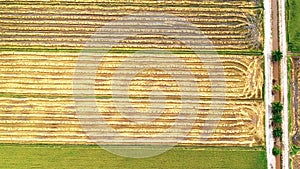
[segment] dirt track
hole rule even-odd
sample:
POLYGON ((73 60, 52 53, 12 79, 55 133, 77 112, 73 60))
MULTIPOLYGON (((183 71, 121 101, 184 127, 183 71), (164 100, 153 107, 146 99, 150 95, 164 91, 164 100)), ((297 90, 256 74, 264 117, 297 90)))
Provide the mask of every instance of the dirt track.
POLYGON ((277 92, 275 95, 274 100, 275 101, 283 103, 284 107, 283 112, 283 121, 282 125, 283 131, 283 135, 282 142, 277 138, 275 144, 280 147, 281 147, 282 151, 282 156, 276 156, 276 169, 282 169, 280 168, 289 169, 289 145, 288 122, 288 100, 287 95, 288 91, 287 82, 287 50, 286 33, 286 29, 285 8, 286 0, 272 0, 271 4, 272 12, 272 42, 273 50, 278 50, 282 51, 283 55, 283 59, 279 62, 273 64, 273 79, 275 79, 277 84, 281 84, 281 88, 282 88, 281 92, 277 92))
MULTIPOLYGON (((279 48, 279 40, 278 33, 279 35, 278 24, 278 1, 276 0, 272 0, 271 4, 272 10, 272 44, 273 50, 278 50, 279 48)), ((273 65, 273 78, 277 84, 280 84, 280 63, 278 62, 274 62, 273 65)), ((276 159, 276 169, 281 169, 281 156, 277 156, 276 159)), ((281 97, 280 94, 280 92, 276 92, 274 96, 274 101, 279 102, 281 97)), ((280 148, 281 148, 281 144, 280 139, 275 139, 275 145, 280 148)))

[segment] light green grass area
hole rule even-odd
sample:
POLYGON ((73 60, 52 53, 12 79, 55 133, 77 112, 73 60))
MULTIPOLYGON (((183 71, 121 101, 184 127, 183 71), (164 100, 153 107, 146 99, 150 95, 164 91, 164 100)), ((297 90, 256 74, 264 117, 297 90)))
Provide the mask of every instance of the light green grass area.
POLYGON ((289 117, 288 122, 288 126, 289 132, 292 132, 292 123, 293 107, 292 103, 293 105, 293 98, 292 94, 293 96, 292 85, 293 85, 292 72, 293 67, 292 66, 292 57, 290 56, 288 56, 287 64, 288 80, 288 109, 289 117))
POLYGON ((288 26, 288 36, 289 50, 291 50, 293 52, 300 52, 300 28, 299 30, 300 24, 300 9, 299 11, 300 5, 300 0, 288 0, 287 8, 288 26))
POLYGON ((28 145, 6 144, 2 144, 0 147, 0 152, 1 156, 0 161, 0 168, 5 168, 9 169, 18 168, 46 168, 87 169, 91 168, 106 169, 266 169, 266 154, 263 148, 226 148, 222 147, 216 148, 201 148, 193 147, 189 148, 181 147, 176 147, 160 155, 151 158, 137 159, 121 157, 110 153, 96 146, 79 146, 71 145, 66 146, 58 145, 28 145))

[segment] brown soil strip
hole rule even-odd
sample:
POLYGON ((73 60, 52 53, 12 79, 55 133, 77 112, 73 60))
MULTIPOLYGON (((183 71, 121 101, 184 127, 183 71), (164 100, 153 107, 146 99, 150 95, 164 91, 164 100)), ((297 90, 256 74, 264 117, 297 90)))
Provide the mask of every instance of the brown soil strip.
MULTIPOLYGON (((278 24, 279 20, 278 15, 278 0, 272 0, 271 4, 272 6, 272 30, 273 50, 278 50, 279 48, 279 35, 278 24)), ((273 78, 277 84, 280 84, 280 66, 279 62, 275 62, 274 64, 273 62, 273 78)), ((276 159, 276 169, 281 169, 281 156, 277 156, 276 159)), ((276 102, 280 102, 281 99, 280 92, 276 92, 275 95, 275 100, 276 102)), ((280 139, 275 139, 275 145, 277 145, 281 150, 281 143, 280 139)))

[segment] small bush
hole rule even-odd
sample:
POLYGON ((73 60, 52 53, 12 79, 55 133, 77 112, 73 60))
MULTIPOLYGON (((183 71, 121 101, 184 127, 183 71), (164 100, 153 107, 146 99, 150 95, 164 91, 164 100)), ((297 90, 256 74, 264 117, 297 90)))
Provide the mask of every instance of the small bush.
POLYGON ((279 62, 281 60, 283 56, 281 51, 277 50, 276 50, 272 52, 272 61, 277 62, 279 62))
POLYGON ((272 119, 275 124, 281 124, 282 122, 282 115, 279 113, 275 114, 274 114, 272 119))
POLYGON ((273 86, 273 90, 276 91, 280 91, 281 89, 280 85, 276 84, 273 86))
POLYGON ((272 105, 272 111, 274 114, 279 113, 283 110, 283 105, 279 102, 273 102, 272 105))
POLYGON ((272 119, 275 124, 281 124, 282 122, 282 118, 281 114, 277 113, 278 114, 274 114, 272 119))
POLYGON ((293 144, 292 143, 290 150, 290 155, 292 156, 297 154, 300 149, 300 148, 293 144))
POLYGON ((283 132, 281 127, 277 127, 275 128, 274 128, 273 132, 273 136, 276 137, 282 138, 282 136, 283 132))
POLYGON ((275 147, 272 149, 272 154, 275 156, 277 156, 281 154, 281 150, 279 148, 275 147))

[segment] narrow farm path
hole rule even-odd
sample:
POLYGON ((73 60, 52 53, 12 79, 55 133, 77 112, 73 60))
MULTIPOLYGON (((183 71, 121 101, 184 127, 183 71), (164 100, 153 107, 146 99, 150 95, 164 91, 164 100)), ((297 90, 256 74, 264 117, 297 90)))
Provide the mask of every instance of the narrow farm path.
POLYGON ((286 0, 271 0, 272 16, 272 44, 273 50, 280 50, 283 54, 283 59, 279 62, 275 62, 273 65, 273 78, 277 84, 281 84, 281 93, 277 92, 274 97, 274 101, 280 102, 284 104, 283 115, 283 121, 282 125, 283 131, 283 135, 282 140, 278 139, 275 140, 275 144, 282 150, 282 155, 276 157, 276 169, 289 169, 289 143, 288 120, 288 101, 287 70, 287 53, 286 30, 286 18, 285 14, 286 14, 285 8, 286 0))
MULTIPOLYGON (((279 13, 278 8, 278 0, 273 0, 271 1, 272 15, 272 50, 278 50, 279 48, 279 34, 278 21, 279 21, 278 17, 279 13)), ((280 62, 273 62, 273 80, 274 80, 276 84, 281 84, 280 79, 280 62)), ((281 156, 279 155, 280 156, 276 156, 276 169, 281 169, 281 156)), ((281 101, 281 94, 280 92, 276 92, 274 96, 274 101, 279 102, 281 101)), ((276 140, 275 138, 275 144, 280 150, 281 148, 281 141, 278 137, 276 140)))

